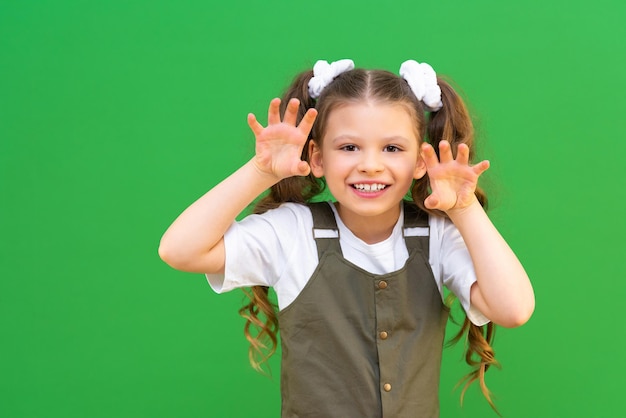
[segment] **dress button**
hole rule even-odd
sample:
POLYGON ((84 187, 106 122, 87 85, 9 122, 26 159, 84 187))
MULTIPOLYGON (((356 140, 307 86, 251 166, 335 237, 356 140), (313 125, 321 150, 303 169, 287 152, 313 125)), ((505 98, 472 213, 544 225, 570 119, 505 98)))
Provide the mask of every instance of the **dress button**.
POLYGON ((388 285, 386 281, 382 280, 378 283, 378 288, 381 289, 386 289, 388 285))
POLYGON ((383 389, 387 392, 390 392, 392 388, 390 383, 387 383, 383 385, 383 389))
POLYGON ((383 340, 387 339, 388 337, 388 333, 386 331, 382 331, 379 333, 379 337, 383 340))

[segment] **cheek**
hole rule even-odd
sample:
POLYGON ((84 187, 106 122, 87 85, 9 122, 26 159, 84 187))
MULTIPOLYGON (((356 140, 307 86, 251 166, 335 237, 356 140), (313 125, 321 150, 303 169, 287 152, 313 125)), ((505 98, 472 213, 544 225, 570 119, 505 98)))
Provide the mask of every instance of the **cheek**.
POLYGON ((405 159, 401 162, 399 161, 395 164, 396 170, 401 170, 408 176, 412 178, 420 178, 425 172, 425 165, 423 161, 420 156, 416 156, 409 159, 405 159))
POLYGON ((331 152, 324 157, 322 165, 324 177, 330 182, 337 182, 335 181, 343 182, 346 177, 350 176, 355 169, 355 163, 349 157, 337 155, 336 153, 331 152))

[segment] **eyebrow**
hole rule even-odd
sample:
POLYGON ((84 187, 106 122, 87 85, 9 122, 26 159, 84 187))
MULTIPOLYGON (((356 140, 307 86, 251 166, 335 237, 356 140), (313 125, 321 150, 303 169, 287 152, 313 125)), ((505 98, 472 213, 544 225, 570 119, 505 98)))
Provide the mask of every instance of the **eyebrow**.
MULTIPOLYGON (((331 140, 333 143, 345 140, 363 140, 364 138, 354 135, 347 134, 343 134, 336 137, 331 140)), ((394 135, 390 136, 381 138, 384 142, 402 141, 406 141, 410 143, 411 139, 400 135, 394 135)))

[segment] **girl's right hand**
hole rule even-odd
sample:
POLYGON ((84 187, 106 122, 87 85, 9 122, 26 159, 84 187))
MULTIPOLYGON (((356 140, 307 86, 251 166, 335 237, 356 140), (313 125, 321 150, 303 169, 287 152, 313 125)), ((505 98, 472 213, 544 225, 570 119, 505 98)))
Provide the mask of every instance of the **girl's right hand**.
POLYGON ((248 123, 256 137, 256 155, 241 167, 202 196, 181 213, 168 229, 162 238, 159 248, 159 253, 162 259, 171 266, 179 270, 199 273, 224 274, 226 256, 224 241, 224 235, 236 219, 259 195, 284 178, 297 175, 306 175, 311 171, 308 163, 301 160, 302 151, 317 114, 313 109, 307 111, 300 124, 296 126, 299 101, 294 99, 289 102, 282 121, 279 112, 280 99, 273 99, 269 107, 268 127, 262 127, 251 113, 248 117, 248 123))
POLYGON ((258 122, 254 114, 250 113, 248 117, 248 123, 256 138, 256 154, 253 161, 256 168, 261 173, 273 175, 279 180, 293 176, 307 176, 310 171, 309 163, 300 159, 302 151, 317 115, 317 111, 312 108, 307 111, 300 123, 296 126, 297 115, 300 103, 298 99, 293 98, 288 102, 282 122, 279 109, 281 101, 278 97, 270 102, 268 113, 268 126, 264 127, 258 122))

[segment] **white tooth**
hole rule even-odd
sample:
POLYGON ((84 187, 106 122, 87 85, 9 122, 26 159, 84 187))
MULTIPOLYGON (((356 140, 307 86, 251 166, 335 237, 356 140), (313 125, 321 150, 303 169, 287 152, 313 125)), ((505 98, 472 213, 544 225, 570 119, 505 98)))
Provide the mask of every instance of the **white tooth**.
POLYGON ((354 187, 359 190, 364 191, 379 191, 387 187, 383 184, 354 184, 354 187))

